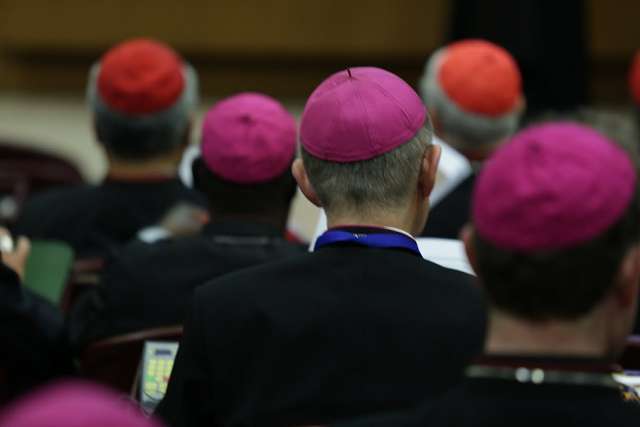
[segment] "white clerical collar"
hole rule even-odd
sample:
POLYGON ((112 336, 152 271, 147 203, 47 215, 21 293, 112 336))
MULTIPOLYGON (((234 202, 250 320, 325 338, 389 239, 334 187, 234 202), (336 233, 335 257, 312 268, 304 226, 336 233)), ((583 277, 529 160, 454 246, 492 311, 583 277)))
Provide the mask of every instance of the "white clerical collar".
POLYGON ((415 241, 415 238, 409 233, 401 229, 393 227, 387 226, 382 227, 382 228, 399 233, 411 238, 411 239, 415 241))

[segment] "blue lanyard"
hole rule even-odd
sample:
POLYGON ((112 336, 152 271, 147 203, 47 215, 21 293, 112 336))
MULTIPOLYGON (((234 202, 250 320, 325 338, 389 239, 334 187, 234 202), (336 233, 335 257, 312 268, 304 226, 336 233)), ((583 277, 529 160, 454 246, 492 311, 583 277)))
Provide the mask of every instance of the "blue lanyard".
POLYGON ((410 251, 419 256, 422 256, 415 240, 403 234, 397 232, 391 231, 384 233, 361 233, 335 229, 327 231, 317 238, 314 248, 314 251, 322 247, 338 243, 348 243, 375 248, 390 248, 405 249, 410 251))

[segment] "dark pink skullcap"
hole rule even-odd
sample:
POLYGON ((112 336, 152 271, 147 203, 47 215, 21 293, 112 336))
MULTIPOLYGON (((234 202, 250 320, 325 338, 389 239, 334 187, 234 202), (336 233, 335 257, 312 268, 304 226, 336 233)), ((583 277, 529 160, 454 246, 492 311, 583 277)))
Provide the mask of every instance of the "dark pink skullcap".
POLYGON ((517 134, 488 161, 478 178, 473 197, 473 222, 480 237, 503 249, 521 251, 557 250, 572 247, 596 238, 620 219, 632 199, 636 184, 635 169, 627 154, 604 136, 588 127, 568 122, 557 122, 531 127, 517 134))
POLYGON ((6 409, 0 417, 0 427, 151 427, 161 427, 160 423, 152 419, 146 418, 135 405, 112 392, 97 386, 87 383, 75 381, 49 386, 25 397, 6 409))
POLYGON ((207 113, 203 124, 201 150, 204 162, 211 171, 228 181, 245 184, 264 182, 283 174, 290 166, 295 154, 296 142, 296 121, 278 101, 265 95, 254 93, 242 93, 223 100, 214 105, 207 113))
POLYGON ((315 157, 334 162, 350 162, 367 160, 388 152, 412 139, 424 124, 427 118, 426 108, 417 94, 407 83, 397 76, 383 69, 371 67, 357 67, 335 73, 320 84, 309 97, 301 119, 300 140, 305 149, 315 157))

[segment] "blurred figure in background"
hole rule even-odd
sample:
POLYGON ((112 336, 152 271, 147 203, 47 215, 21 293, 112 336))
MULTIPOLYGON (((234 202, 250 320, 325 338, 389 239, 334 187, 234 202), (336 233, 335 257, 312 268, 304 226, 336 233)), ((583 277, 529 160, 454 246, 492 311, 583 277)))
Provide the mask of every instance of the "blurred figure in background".
POLYGON ((501 47, 483 40, 463 40, 437 50, 428 60, 420 85, 422 97, 429 110, 437 136, 446 144, 465 156, 471 163, 471 173, 439 201, 432 209, 423 236, 458 239, 461 228, 469 221, 471 194, 477 171, 485 159, 489 157, 498 146, 516 131, 525 106, 520 73, 515 60, 501 47))
POLYGON ((629 86, 631 97, 635 106, 636 124, 640 128, 640 51, 637 51, 633 59, 631 67, 629 73, 629 86))
POLYGON ((360 67, 337 72, 318 86, 306 103, 300 127, 302 158, 294 160, 293 173, 303 193, 311 202, 326 209, 329 230, 317 239, 314 252, 230 274, 197 288, 166 395, 157 411, 171 426, 238 425, 314 425, 377 411, 411 409, 424 398, 439 395, 460 380, 464 365, 481 350, 485 327, 485 315, 481 295, 470 276, 424 260, 413 236, 424 228, 441 149, 431 143, 432 131, 425 106, 410 86, 391 72, 372 67, 360 67))
POLYGON ((62 315, 51 304, 22 285, 26 263, 30 250, 30 242, 25 238, 19 238, 15 248, 11 248, 12 244, 7 230, 0 228, 0 241, 2 261, 0 265, 0 343, 0 405, 29 390, 35 386, 57 377, 71 374, 73 370, 71 355, 64 332, 62 315))
POLYGON ((601 134, 584 126, 567 122, 556 122, 528 128, 520 133, 490 160, 478 177, 473 200, 473 224, 463 232, 467 254, 487 294, 490 320, 485 355, 467 369, 465 381, 439 401, 425 407, 423 413, 411 418, 394 417, 378 422, 372 420, 350 425, 377 426, 531 426, 552 425, 560 420, 571 425, 602 426, 625 426, 640 421, 640 405, 622 400, 621 387, 611 376, 617 368, 614 363, 624 348, 635 319, 640 275, 640 207, 635 166, 626 153, 601 134))
POLYGON ((0 415, 0 427, 150 427, 162 427, 161 423, 143 415, 138 407, 115 393, 99 386, 82 382, 64 382, 45 387, 22 399, 4 410, 0 415))
POLYGON ((92 69, 89 78, 87 99, 94 116, 96 137, 105 149, 109 163, 108 175, 102 184, 55 190, 36 196, 28 202, 13 232, 31 237, 63 240, 71 245, 79 256, 109 255, 122 244, 134 237, 139 230, 158 221, 171 207, 181 201, 204 205, 202 198, 195 192, 185 187, 177 178, 177 168, 184 149, 188 145, 192 114, 198 100, 198 81, 194 71, 174 50, 159 42, 146 39, 135 39, 121 43, 110 49, 92 69))
POLYGON ((178 221, 141 233, 167 237, 154 243, 135 242, 126 247, 113 265, 105 272, 101 286, 83 298, 73 310, 70 321, 72 340, 79 349, 97 338, 158 326, 182 324, 194 290, 199 285, 229 272, 303 252, 307 248, 289 243, 283 238, 290 205, 296 188, 290 167, 296 153, 296 121, 275 99, 256 93, 242 93, 218 102, 208 112, 203 123, 201 148, 202 156, 193 163, 195 187, 208 196, 211 220, 202 231, 192 236, 175 236, 186 228, 190 231, 197 229, 199 224, 188 224, 194 220, 178 221))

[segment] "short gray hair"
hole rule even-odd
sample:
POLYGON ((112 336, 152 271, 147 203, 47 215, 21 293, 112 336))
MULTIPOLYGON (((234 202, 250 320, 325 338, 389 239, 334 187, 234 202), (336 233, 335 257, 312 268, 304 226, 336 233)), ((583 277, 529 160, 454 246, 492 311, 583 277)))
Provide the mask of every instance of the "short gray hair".
POLYGON ((572 121, 587 125, 606 136, 626 151, 638 169, 640 169, 640 147, 638 146, 639 134, 639 130, 634 119, 628 112, 614 109, 586 107, 580 107, 572 111, 564 112, 548 111, 541 115, 534 123, 543 123, 553 121, 572 121))
POLYGON ((417 185, 425 151, 431 146, 432 134, 431 126, 428 122, 410 141, 386 153, 368 160, 345 163, 339 163, 320 159, 312 155, 302 147, 301 152, 302 159, 310 181, 326 211, 341 213, 368 213, 378 210, 392 210, 407 202, 417 185))
POLYGON ((185 81, 185 87, 180 96, 173 105, 162 111, 134 116, 120 112, 107 105, 100 94, 97 85, 100 69, 100 63, 93 65, 90 71, 86 95, 88 105, 94 115, 95 125, 99 141, 114 155, 121 159, 142 161, 147 160, 166 153, 177 147, 184 142, 191 123, 191 118, 199 100, 199 83, 196 71, 187 63, 183 64, 183 73, 185 81))

